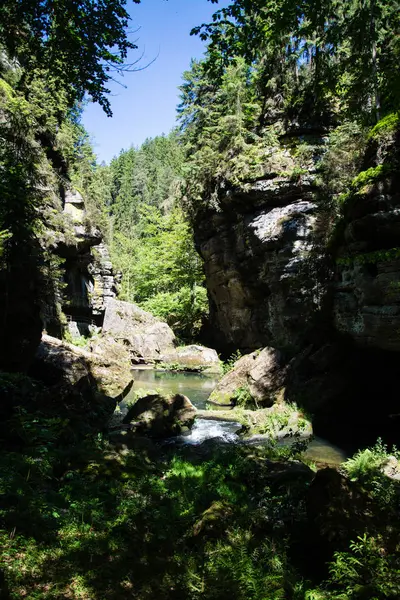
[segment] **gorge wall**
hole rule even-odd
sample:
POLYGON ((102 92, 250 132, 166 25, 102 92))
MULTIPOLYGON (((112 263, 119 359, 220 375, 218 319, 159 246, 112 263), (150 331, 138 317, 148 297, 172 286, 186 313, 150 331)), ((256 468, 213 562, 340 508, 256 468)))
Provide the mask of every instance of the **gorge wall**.
POLYGON ((315 430, 334 439, 354 437, 372 439, 384 431, 390 439, 399 423, 397 392, 400 381, 397 365, 400 346, 400 217, 399 133, 383 142, 370 140, 362 170, 346 195, 339 220, 328 245, 326 241, 326 209, 322 209, 320 192, 314 184, 314 169, 297 178, 276 174, 251 184, 247 190, 221 190, 218 208, 209 208, 198 218, 195 229, 197 247, 204 260, 210 302, 212 346, 227 354, 238 348, 244 353, 267 345, 283 350, 287 357, 286 398, 297 402, 314 415, 315 430))
POLYGON ((62 212, 64 229, 62 235, 58 234, 53 244, 53 253, 60 258, 60 270, 59 277, 62 283, 53 306, 44 306, 43 313, 43 326, 52 335, 61 337, 63 327, 67 329, 72 339, 88 334, 92 327, 101 327, 108 301, 116 296, 116 285, 109 253, 100 230, 92 224, 87 215, 85 204, 81 194, 77 191, 72 189, 65 192, 62 212))

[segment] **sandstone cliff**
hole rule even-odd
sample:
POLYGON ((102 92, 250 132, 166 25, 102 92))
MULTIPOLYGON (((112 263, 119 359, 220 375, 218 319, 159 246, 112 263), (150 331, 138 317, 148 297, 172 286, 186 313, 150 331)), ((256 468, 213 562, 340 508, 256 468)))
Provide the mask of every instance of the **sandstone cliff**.
POLYGON ((267 346, 281 350, 286 358, 286 399, 295 400, 313 414, 317 432, 338 439, 342 437, 372 440, 382 431, 391 436, 398 426, 399 416, 397 392, 400 383, 397 365, 400 347, 400 174, 399 162, 400 146, 398 133, 379 140, 371 136, 361 173, 355 178, 343 200, 340 218, 329 244, 323 244, 327 234, 323 230, 321 192, 314 184, 313 171, 296 179, 275 174, 249 185, 246 190, 221 190, 218 208, 207 208, 195 223, 197 247, 204 260, 210 301, 212 342, 218 350, 228 353, 237 348, 245 352, 267 346))

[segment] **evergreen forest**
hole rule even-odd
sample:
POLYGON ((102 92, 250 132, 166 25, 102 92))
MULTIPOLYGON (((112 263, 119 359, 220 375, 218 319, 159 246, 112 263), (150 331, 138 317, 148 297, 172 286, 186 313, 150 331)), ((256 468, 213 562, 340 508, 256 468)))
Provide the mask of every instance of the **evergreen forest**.
POLYGON ((0 0, 0 600, 58 600, 396 600, 400 598, 400 415, 399 403, 400 303, 400 3, 396 0, 229 0, 201 0, 214 16, 186 32, 205 44, 202 59, 190 59, 181 81, 174 129, 121 150, 108 164, 99 161, 82 119, 89 101, 98 104, 109 118, 113 117, 112 84, 140 66, 140 41, 133 41, 136 5, 152 4, 150 0, 0 0), (164 390, 162 381, 175 382, 173 389, 164 390))

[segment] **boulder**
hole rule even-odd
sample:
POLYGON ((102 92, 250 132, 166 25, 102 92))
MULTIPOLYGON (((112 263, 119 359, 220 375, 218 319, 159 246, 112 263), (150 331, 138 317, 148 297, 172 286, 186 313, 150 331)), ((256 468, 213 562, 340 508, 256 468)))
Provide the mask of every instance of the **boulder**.
POLYGON ((234 509, 229 503, 222 501, 214 501, 208 509, 204 511, 198 521, 193 525, 193 536, 210 537, 218 537, 222 536, 231 522, 234 514, 234 509))
POLYGON ((226 374, 220 381, 215 389, 209 397, 212 402, 224 405, 229 404, 234 404, 237 391, 241 388, 247 388, 250 394, 257 404, 264 406, 271 406, 276 399, 283 385, 283 369, 281 368, 282 360, 279 351, 272 348, 265 348, 260 352, 257 351, 246 355, 239 359, 235 364, 233 370, 226 374))
MULTIPOLYGON (((367 493, 358 483, 354 483, 335 469, 328 467, 318 471, 307 493, 306 504, 310 538, 314 538, 315 547, 319 549, 325 560, 331 560, 334 552, 348 549, 349 544, 367 531, 372 536, 383 532, 390 537, 390 528, 386 528, 392 519, 393 515, 367 493)), ((381 538, 380 543, 385 544, 381 538)))
POLYGON ((131 407, 122 422, 126 424, 132 423, 136 431, 157 438, 162 438, 174 436, 184 433, 191 427, 194 421, 197 411, 191 402, 186 396, 179 394, 169 396, 165 396, 157 394, 153 394, 139 398, 135 404, 131 407))
POLYGON ((142 358, 146 361, 163 360, 163 357, 169 354, 173 354, 175 350, 175 335, 171 329, 167 324, 160 321, 155 317, 134 304, 109 298, 105 312, 103 327, 103 333, 114 338, 116 340, 121 341, 129 347, 132 357, 142 358))
POLYGON ((293 441, 310 439, 313 435, 312 425, 302 412, 293 407, 282 403, 278 403, 271 407, 257 410, 248 410, 241 408, 233 408, 229 410, 197 410, 197 418, 205 420, 212 420, 234 422, 242 425, 239 435, 245 439, 247 443, 257 444, 259 443, 264 444, 270 440, 293 440, 293 441))
MULTIPOLYGON (((121 399, 127 394, 126 390, 131 387, 132 380, 129 353, 123 347, 112 340, 103 340, 103 346, 102 353, 92 353, 50 336, 44 335, 37 351, 35 362, 31 371, 33 375, 48 384, 63 382, 71 385, 75 385, 91 378, 95 381, 98 391, 108 397, 121 399)), ((100 341, 95 345, 98 351, 102 345, 100 341)))
POLYGON ((381 468, 382 473, 387 477, 393 480, 393 481, 400 482, 400 462, 395 456, 391 455, 385 461, 382 465, 381 468))
POLYGON ((191 345, 183 347, 179 347, 174 351, 169 354, 163 356, 164 363, 173 363, 178 364, 185 370, 197 370, 206 371, 210 373, 221 373, 221 368, 220 361, 217 352, 213 349, 197 345, 191 345))

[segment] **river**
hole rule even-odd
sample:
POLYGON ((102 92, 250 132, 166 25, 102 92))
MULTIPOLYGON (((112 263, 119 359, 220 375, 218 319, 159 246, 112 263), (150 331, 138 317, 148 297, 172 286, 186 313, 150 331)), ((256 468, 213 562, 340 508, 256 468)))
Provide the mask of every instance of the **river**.
MULTIPOLYGON (((131 394, 142 393, 153 391, 164 393, 178 393, 186 395, 198 409, 206 409, 207 399, 215 387, 218 381, 218 377, 214 375, 207 375, 200 373, 163 371, 146 368, 136 368, 133 372, 135 382, 131 394)), ((242 440, 237 434, 240 428, 240 424, 224 421, 197 419, 189 435, 180 438, 181 443, 194 444, 199 444, 208 439, 216 438, 223 442, 230 443, 238 443, 242 440)), ((310 443, 305 454, 307 458, 319 463, 336 466, 343 462, 347 457, 345 452, 324 439, 315 437, 310 443)))

